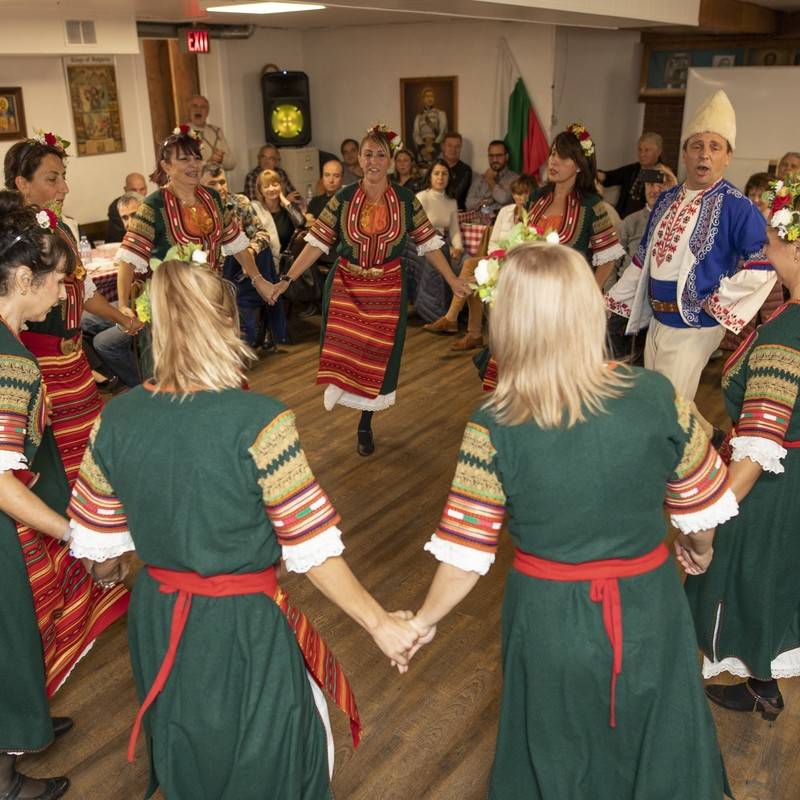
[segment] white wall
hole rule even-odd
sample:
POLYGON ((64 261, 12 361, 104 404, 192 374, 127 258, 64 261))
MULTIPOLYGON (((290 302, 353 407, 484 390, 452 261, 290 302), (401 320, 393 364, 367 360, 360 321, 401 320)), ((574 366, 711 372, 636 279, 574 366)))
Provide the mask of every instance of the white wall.
POLYGON ((635 161, 637 140, 642 131, 644 104, 638 102, 641 61, 641 49, 639 32, 595 30, 559 27, 556 32, 556 54, 552 130, 557 133, 573 122, 581 122, 587 127, 597 147, 598 167, 607 170, 635 161))
MULTIPOLYGON (((273 63, 286 70, 304 70, 302 39, 302 31, 257 29, 252 38, 244 40, 211 40, 211 54, 199 57, 201 91, 208 97, 211 108, 208 121, 222 126, 228 141, 236 154, 237 166, 229 175, 230 186, 238 192, 243 186, 245 175, 256 163, 256 153, 264 141, 264 120, 260 84, 261 71, 266 64, 273 63)), ((314 109, 312 109, 313 129, 317 128, 314 109)), ((312 103, 315 94, 312 83, 312 103)))
POLYGON ((549 25, 486 23, 465 21, 325 30, 307 31, 303 37, 304 64, 310 79, 314 145, 330 152, 338 152, 340 142, 347 137, 358 138, 371 125, 380 120, 400 131, 400 77, 458 75, 458 128, 465 139, 462 158, 479 171, 487 169, 486 154, 488 142, 506 132, 495 130, 495 84, 500 36, 506 36, 543 125, 547 129, 552 109, 551 100, 554 54, 554 27, 549 25))
MULTIPOLYGON (((154 158, 147 88, 143 57, 138 55, 120 55, 115 58, 117 84, 119 93, 125 151, 120 153, 68 158, 67 173, 70 192, 65 203, 65 212, 82 223, 105 219, 109 202, 121 193, 125 174, 136 171, 147 174, 152 170, 154 158)), ((73 143, 68 152, 75 154, 75 136, 64 67, 60 57, 5 57, 0 57, 0 75, 5 86, 21 86, 27 126, 29 136, 38 128, 54 131, 73 143)), ((14 142, 1 142, 0 159, 4 157, 14 142)))

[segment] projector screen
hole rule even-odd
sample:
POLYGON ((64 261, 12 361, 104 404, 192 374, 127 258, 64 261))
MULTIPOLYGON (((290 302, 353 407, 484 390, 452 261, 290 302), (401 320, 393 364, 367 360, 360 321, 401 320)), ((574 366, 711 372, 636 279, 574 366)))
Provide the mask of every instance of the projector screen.
MULTIPOLYGON (((751 173, 768 171, 769 162, 776 161, 787 151, 800 151, 800 104, 795 103, 798 83, 800 79, 800 66, 772 66, 768 67, 724 67, 690 68, 688 75, 683 121, 683 132, 701 104, 715 91, 722 89, 726 92, 736 112, 737 130, 736 149, 725 177, 742 190, 751 173)), ((681 164, 680 176, 686 176, 681 164)))

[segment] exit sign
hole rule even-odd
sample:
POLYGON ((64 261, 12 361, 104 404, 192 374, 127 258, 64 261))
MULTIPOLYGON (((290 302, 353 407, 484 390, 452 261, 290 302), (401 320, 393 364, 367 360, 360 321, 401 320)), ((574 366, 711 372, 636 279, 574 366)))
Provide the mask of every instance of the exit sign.
POLYGON ((197 53, 206 54, 210 52, 210 48, 209 31, 205 29, 196 29, 193 28, 184 30, 186 51, 190 53, 197 53))

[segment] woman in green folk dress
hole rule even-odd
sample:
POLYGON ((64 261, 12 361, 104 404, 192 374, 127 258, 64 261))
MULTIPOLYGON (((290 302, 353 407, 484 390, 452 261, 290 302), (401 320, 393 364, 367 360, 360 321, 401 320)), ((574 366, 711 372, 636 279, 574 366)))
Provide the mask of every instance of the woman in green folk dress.
POLYGON ((20 798, 54 800, 66 793, 70 782, 63 777, 35 781, 15 771, 16 754, 41 751, 72 724, 68 718, 52 719, 48 709, 43 651, 31 588, 17 526, 26 526, 56 540, 66 541, 69 537, 68 521, 41 498, 65 508, 69 490, 52 431, 47 422, 48 412, 45 385, 36 359, 18 338, 25 322, 44 320, 51 309, 66 298, 65 279, 76 267, 72 251, 63 238, 51 231, 47 213, 25 205, 18 193, 0 191, 0 571, 3 596, 0 611, 0 795, 5 800, 20 798), (42 472, 31 491, 33 475, 28 471, 38 450, 37 468, 42 472))
POLYGON ((741 505, 741 514, 720 529, 714 559, 706 574, 687 580, 686 588, 704 658, 703 673, 707 679, 725 672, 748 679, 734 685, 708 685, 705 691, 712 701, 729 709, 748 712, 759 711, 765 719, 775 719, 785 706, 776 679, 800 676, 800 541, 797 522, 800 517, 800 268, 800 210, 795 210, 800 190, 799 181, 780 196, 768 228, 767 255, 791 299, 745 341, 726 364, 723 379, 726 407, 735 425, 722 453, 731 460, 729 467, 732 487, 741 505))
POLYGON ((244 368, 252 352, 239 340, 234 297, 217 274, 176 261, 160 264, 152 280, 154 379, 108 403, 94 429, 69 510, 74 525, 72 552, 93 560, 100 577, 113 577, 121 554, 134 548, 147 565, 137 579, 128 620, 132 667, 142 705, 129 750, 130 759, 141 720, 149 733, 152 770, 149 797, 159 784, 168 800, 329 800, 333 750, 322 686, 349 715, 355 740, 360 725, 354 700, 343 672, 301 613, 291 608, 276 581, 276 566, 282 557, 288 571, 305 572, 313 583, 370 633, 378 645, 404 672, 407 652, 418 637, 403 614, 388 615, 356 579, 344 561, 338 513, 316 481, 300 445, 293 414, 274 399, 241 389, 244 368))
POLYGON ((670 382, 656 373, 606 363, 603 345, 606 320, 601 293, 583 256, 562 245, 526 244, 512 250, 502 270, 491 320, 491 342, 499 367, 498 387, 467 425, 451 490, 439 527, 425 548, 441 561, 423 606, 413 621, 424 644, 433 637, 437 623, 470 591, 492 563, 505 513, 517 554, 506 585, 502 624, 503 688, 496 753, 488 793, 490 800, 676 800, 721 800, 725 790, 724 769, 698 671, 691 617, 665 544, 664 504, 679 530, 680 550, 702 564, 709 559, 714 526, 737 512, 724 465, 670 382), (636 492, 619 493, 619 474, 636 475, 636 492))

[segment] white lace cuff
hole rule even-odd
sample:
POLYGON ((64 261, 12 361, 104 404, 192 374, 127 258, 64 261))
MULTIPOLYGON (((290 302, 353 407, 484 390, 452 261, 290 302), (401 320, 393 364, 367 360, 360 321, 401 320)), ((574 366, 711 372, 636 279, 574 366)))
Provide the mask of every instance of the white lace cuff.
POLYGON ((228 243, 222 245, 221 249, 223 256, 235 256, 236 254, 246 250, 250 243, 244 232, 240 232, 235 239, 228 243))
POLYGON ((444 239, 438 234, 432 237, 432 238, 421 244, 416 245, 417 252, 418 256, 423 256, 428 253, 442 248, 445 243, 444 239))
POLYGON ((706 530, 713 528, 729 520, 739 513, 739 505, 732 490, 728 488, 720 498, 712 505, 699 511, 682 514, 670 514, 671 523, 684 534, 689 534, 706 530))
POLYGON ((733 461, 741 461, 747 458, 759 464, 764 471, 776 474, 781 474, 785 471, 781 460, 787 455, 787 450, 776 442, 756 436, 737 436, 730 440, 733 461))
POLYGON ((28 469, 27 459, 23 453, 5 450, 0 450, 0 474, 11 470, 28 469))
POLYGON ((622 246, 618 243, 603 249, 598 252, 593 254, 592 259, 592 264, 596 267, 611 261, 615 261, 625 256, 626 252, 622 246))
POLYGON ((328 255, 331 248, 316 237, 312 233, 308 233, 305 237, 305 242, 310 245, 319 249, 325 254, 328 255))
POLYGON ((97 292, 96 285, 90 275, 87 273, 84 279, 84 300, 88 300, 92 298, 97 292))
POLYGON ((123 261, 129 263, 133 266, 136 273, 147 273, 149 269, 149 262, 140 256, 122 247, 117 252, 114 258, 115 261, 123 261))
POLYGON ((457 544, 443 539, 434 534, 424 546, 424 550, 431 553, 437 560, 466 571, 475 572, 484 576, 489 570, 495 559, 495 555, 457 544))
POLYGON ((129 532, 125 531, 120 533, 99 533, 70 520, 70 525, 72 536, 70 543, 70 554, 76 558, 87 558, 93 561, 100 562, 117 557, 126 552, 135 550, 135 546, 129 532))
POLYGON ((340 556, 345 549, 341 539, 341 532, 338 527, 333 526, 308 540, 296 545, 283 545, 282 550, 283 558, 286 568, 289 572, 304 573, 312 568, 320 565, 330 557, 340 556))

